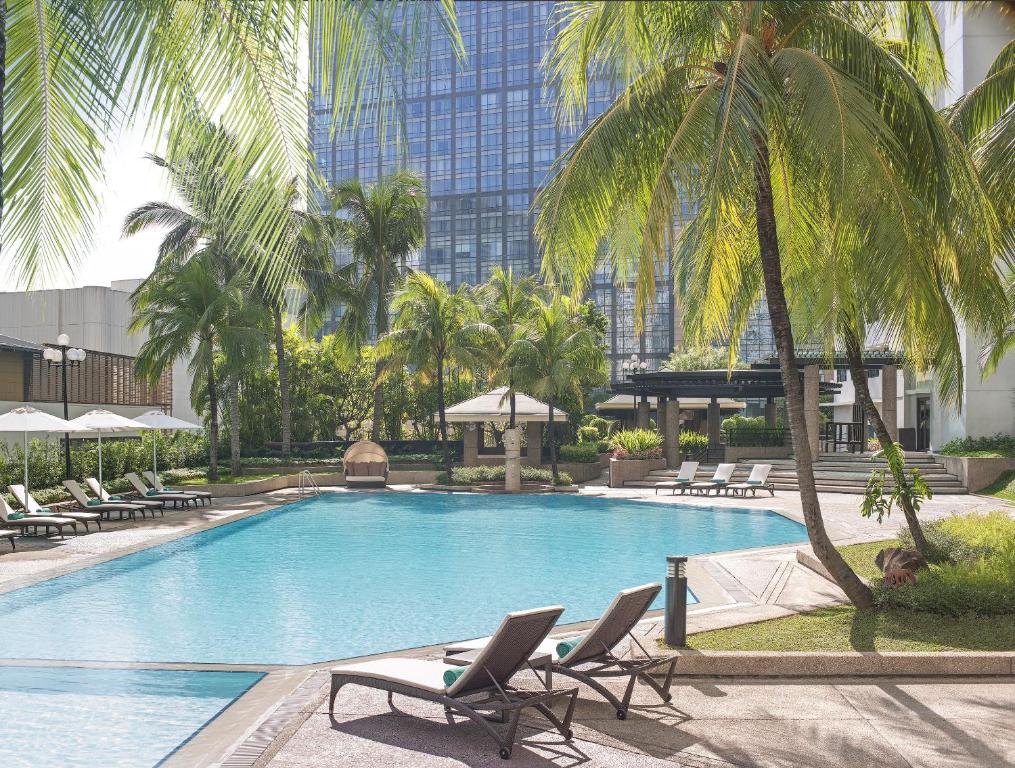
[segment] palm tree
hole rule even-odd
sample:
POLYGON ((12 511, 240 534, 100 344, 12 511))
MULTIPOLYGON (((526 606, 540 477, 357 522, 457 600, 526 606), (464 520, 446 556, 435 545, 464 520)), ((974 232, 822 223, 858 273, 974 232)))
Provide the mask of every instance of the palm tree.
POLYGON ((554 482, 559 479, 554 414, 555 406, 564 396, 575 395, 580 400, 587 388, 608 382, 605 356, 601 344, 579 313, 577 303, 563 296, 549 301, 536 298, 529 331, 512 342, 507 354, 509 369, 517 382, 535 397, 545 400, 549 407, 549 444, 554 482))
MULTIPOLYGON (((27 284, 65 272, 86 244, 99 202, 95 180, 101 176, 104 144, 137 117, 147 115, 153 136, 166 134, 168 147, 181 147, 192 139, 192 122, 203 113, 218 115, 247 145, 260 141, 262 164, 279 178, 305 178, 313 159, 305 136, 309 89, 332 108, 331 121, 340 130, 355 123, 361 112, 370 109, 382 131, 395 118, 398 85, 437 33, 449 36, 458 55, 463 51, 454 21, 454 0, 431 3, 363 3, 352 0, 215 0, 120 2, 93 0, 6 0, 0 6, 0 108, 5 119, 0 122, 0 215, 3 227, 2 243, 12 250, 20 282, 27 284), (310 79, 305 74, 306 40, 310 43, 310 79)), ((250 196, 230 225, 268 243, 279 230, 276 210, 250 196)))
POLYGON ((464 284, 452 292, 447 284, 425 273, 411 271, 400 288, 395 291, 390 307, 395 317, 392 330, 380 338, 376 347, 382 380, 402 370, 407 365, 416 367, 423 383, 435 382, 438 405, 439 426, 445 474, 451 480, 451 460, 448 445, 445 393, 445 381, 450 370, 455 369, 461 377, 471 376, 471 371, 483 358, 494 331, 489 325, 479 322, 477 307, 464 284))
POLYGON ((825 236, 815 224, 826 214, 836 223, 877 215, 880 232, 905 231, 907 200, 918 199, 938 231, 980 237, 990 247, 995 226, 970 160, 928 100, 922 86, 940 83, 945 76, 935 20, 929 3, 745 2, 571 3, 564 7, 558 34, 547 57, 548 79, 557 92, 559 118, 570 122, 584 111, 591 76, 610 72, 626 79, 620 96, 559 161, 554 176, 538 198, 537 233, 544 245, 544 271, 576 292, 586 289, 604 240, 618 275, 634 274, 638 318, 654 292, 658 264, 672 252, 679 283, 687 286, 688 331, 696 341, 737 340, 763 290, 776 341, 805 521, 813 551, 856 606, 871 607, 874 596, 833 547, 825 529, 816 492, 790 315, 791 303, 812 299, 787 292, 793 277, 812 268, 809 258, 825 236), (691 212, 678 237, 672 224, 684 200, 691 212))
POLYGON ((209 480, 218 478, 218 455, 220 386, 215 367, 216 352, 220 350, 226 359, 238 359, 244 349, 264 338, 259 330, 237 324, 249 285, 237 277, 227 279, 211 251, 205 251, 178 268, 158 268, 131 296, 134 313, 130 331, 146 330, 148 337, 136 357, 137 370, 151 381, 157 381, 163 370, 181 358, 190 357, 189 370, 194 378, 190 396, 196 407, 206 400, 209 414, 209 480))
MULTIPOLYGON (((1015 194, 1015 163, 1011 160, 1015 139, 1015 40, 1004 46, 989 69, 983 81, 957 101, 948 111, 949 122, 964 140, 972 153, 1001 221, 1003 251, 1001 255, 1008 267, 1007 285, 1009 304, 1015 307, 1015 194)), ((995 371, 1007 352, 1015 348, 1015 311, 997 337, 988 340, 983 360, 985 374, 995 371)))
MULTIPOLYGON (((341 236, 351 247, 353 260, 347 269, 348 279, 352 282, 355 299, 348 303, 340 325, 340 331, 357 350, 367 341, 369 325, 373 320, 377 339, 388 331, 390 294, 405 270, 407 257, 422 246, 425 238, 426 192, 423 178, 413 171, 401 171, 365 188, 357 179, 346 180, 332 190, 332 210, 344 213, 346 217, 340 221, 341 236)), ((379 385, 374 388, 374 403, 371 440, 379 441, 383 416, 383 388, 379 385)), ((376 372, 380 374, 381 364, 378 360, 376 372)))
POLYGON ((496 336, 491 339, 490 364, 496 378, 507 384, 510 403, 509 429, 514 429, 516 425, 516 397, 513 374, 508 361, 508 352, 514 342, 524 334, 535 310, 541 290, 535 278, 530 276, 515 280, 512 269, 506 273, 498 266, 490 278, 479 290, 479 299, 484 318, 495 330, 496 336))

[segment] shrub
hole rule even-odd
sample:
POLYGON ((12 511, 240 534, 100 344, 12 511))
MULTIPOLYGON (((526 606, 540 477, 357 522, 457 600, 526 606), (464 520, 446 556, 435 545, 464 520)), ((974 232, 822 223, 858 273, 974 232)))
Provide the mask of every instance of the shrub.
POLYGON ((768 427, 764 417, 745 417, 738 414, 724 419, 721 423, 721 428, 725 435, 725 444, 733 446, 778 446, 785 445, 788 432, 782 427, 768 427))
MULTIPOLYGON (((504 466, 490 466, 482 465, 473 467, 453 467, 450 485, 473 485, 483 483, 504 482, 506 471, 504 466)), ((521 466, 521 477, 523 481, 537 482, 549 484, 553 482, 552 471, 545 469, 528 466, 521 466)), ((557 485, 571 485, 573 481, 570 475, 565 472, 560 472, 557 485)), ((442 472, 437 475, 437 484, 448 484, 446 473, 442 472)))
MULTIPOLYGON (((994 512, 987 515, 975 514, 959 515, 924 526, 924 530, 934 549, 933 555, 943 559, 919 574, 917 584, 894 589, 877 586, 874 591, 880 605, 950 615, 970 614, 991 615, 1015 613, 1015 522, 1002 512, 994 512)), ((912 541, 905 530, 898 539, 903 546, 911 546, 912 541)))
POLYGON ((590 443, 594 444, 598 443, 601 438, 599 430, 592 426, 582 426, 577 431, 577 438, 579 443, 590 443))
POLYGON ((643 429, 632 429, 616 432, 611 439, 611 445, 614 457, 618 459, 644 459, 659 458, 662 454, 662 437, 655 431, 643 429))
POLYGON ((618 425, 616 420, 607 419, 597 415, 587 415, 583 420, 582 428, 592 428, 596 430, 598 440, 606 440, 618 425))
POLYGON ((982 457, 1002 457, 1015 458, 1015 436, 998 433, 991 437, 969 438, 971 437, 953 439, 942 446, 937 452, 944 455, 982 457))
POLYGON ((581 442, 575 445, 563 445, 559 447, 558 455, 561 462, 580 463, 595 463, 599 461, 598 448, 598 442, 581 442))
POLYGON ((700 454, 707 450, 708 446, 708 439, 707 435, 695 432, 689 432, 681 431, 679 441, 679 449, 682 455, 693 455, 700 454))

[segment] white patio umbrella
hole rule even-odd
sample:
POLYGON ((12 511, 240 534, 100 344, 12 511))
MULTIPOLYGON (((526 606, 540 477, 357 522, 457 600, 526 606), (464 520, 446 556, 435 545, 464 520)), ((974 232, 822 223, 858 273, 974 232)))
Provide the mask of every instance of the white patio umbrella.
POLYGON ((7 432, 22 433, 24 442, 24 484, 26 491, 29 487, 28 458, 28 433, 48 433, 52 432, 67 433, 78 433, 86 430, 71 422, 27 406, 14 409, 0 416, 0 432, 7 432))
POLYGON ((128 432, 148 429, 147 425, 127 418, 103 409, 96 409, 70 421, 88 431, 96 433, 98 438, 98 480, 101 487, 103 481, 102 470, 102 433, 128 432))
MULTIPOLYGON (((169 431, 182 430, 198 431, 203 429, 202 426, 176 418, 159 410, 152 410, 137 417, 135 421, 143 424, 146 428, 154 430, 165 430, 169 431)), ((153 435, 153 472, 157 478, 157 440, 153 435)))

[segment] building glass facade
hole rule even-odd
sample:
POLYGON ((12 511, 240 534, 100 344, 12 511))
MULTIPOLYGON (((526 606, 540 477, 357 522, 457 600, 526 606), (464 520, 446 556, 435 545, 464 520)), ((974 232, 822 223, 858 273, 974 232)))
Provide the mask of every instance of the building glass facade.
MULTIPOLYGON (((544 92, 541 60, 547 49, 554 3, 493 0, 478 2, 466 0, 456 3, 457 19, 464 43, 466 59, 458 61, 450 44, 435 24, 428 53, 404 82, 405 134, 400 144, 391 125, 385 142, 379 142, 376 123, 367 115, 355 131, 330 133, 331 108, 326 102, 315 103, 311 132, 318 165, 330 183, 355 176, 367 184, 405 164, 423 174, 430 196, 426 246, 412 265, 453 284, 483 282, 496 267, 511 268, 517 276, 539 273, 540 254, 532 233, 533 217, 529 209, 554 160, 571 146, 583 128, 563 131, 554 122, 551 101, 544 92)), ((598 271, 589 293, 609 318, 608 350, 615 376, 622 360, 637 352, 654 369, 674 347, 674 310, 672 284, 666 264, 641 337, 635 334, 632 291, 614 285, 613 275, 605 268, 598 271)), ((613 100, 616 88, 605 80, 590 84, 588 120, 600 115, 613 100)), ((337 255, 341 263, 349 254, 337 255)))

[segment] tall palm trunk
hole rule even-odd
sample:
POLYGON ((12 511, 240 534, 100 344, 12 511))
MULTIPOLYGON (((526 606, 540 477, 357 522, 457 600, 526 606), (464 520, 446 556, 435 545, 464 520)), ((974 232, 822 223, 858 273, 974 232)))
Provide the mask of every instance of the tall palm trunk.
MULTIPOLYGON (((6 76, 6 26, 7 0, 0 0, 0 224, 2 224, 4 197, 2 181, 4 177, 3 152, 4 101, 2 96, 5 92, 6 76)), ((0 251, 2 251, 2 242, 0 242, 0 251)))
MULTIPOLYGON (((851 376, 857 398, 860 402, 868 419, 873 426, 882 450, 887 453, 895 450, 895 445, 871 396, 869 388, 859 340, 852 329, 846 329, 843 333, 851 376)), ((908 495, 901 495, 899 502, 916 547, 921 554, 927 555, 927 543, 915 510, 908 495)), ((909 485, 903 467, 893 462, 888 463, 897 487, 904 488, 909 485)))
POLYGON ((218 398, 217 385, 213 363, 209 362, 207 370, 207 381, 210 417, 209 440, 209 457, 208 480, 218 480, 218 453, 219 431, 218 408, 218 398))
POLYGON ((445 404, 444 387, 443 356, 438 354, 437 359, 437 390, 439 421, 439 428, 442 445, 443 460, 444 468, 449 485, 452 479, 451 470, 451 460, 449 451, 445 404))
POLYGON ((794 343, 781 272, 781 259, 776 228, 768 147, 765 137, 755 133, 756 152, 754 166, 757 228, 767 301, 779 358, 796 467, 803 516, 812 548, 816 556, 857 608, 873 607, 873 593, 852 570, 832 544, 825 529, 816 490, 812 459, 803 407, 803 389, 795 356, 794 343))
MULTIPOLYGON (((383 385, 378 383, 380 377, 383 370, 383 364, 380 360, 375 365, 375 384, 373 394, 373 418, 371 430, 371 440, 377 443, 381 437, 381 428, 383 417, 383 385)), ((387 325, 388 316, 387 312, 385 284, 383 273, 378 276, 377 295, 377 303, 375 313, 376 334, 378 339, 388 330, 387 325)))
POLYGON ((227 385, 227 393, 229 412, 230 446, 230 474, 234 477, 242 475, 243 471, 241 463, 240 420, 240 412, 238 394, 239 387, 236 378, 230 378, 227 385))
POLYGON ((288 459, 291 455, 291 411, 290 390, 287 367, 285 356, 281 308, 275 305, 273 312, 275 339, 275 347, 279 384, 281 408, 281 445, 283 459, 288 459))
POLYGON ((510 405, 509 428, 514 429, 516 425, 516 397, 513 386, 513 379, 509 379, 510 399, 510 405))
POLYGON ((553 482, 555 486, 559 478, 558 467, 558 462, 556 446, 556 434, 554 416, 554 399, 549 397, 548 406, 548 414, 549 420, 547 425, 553 482))

